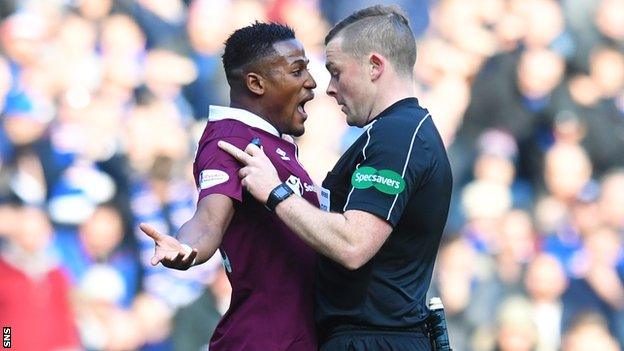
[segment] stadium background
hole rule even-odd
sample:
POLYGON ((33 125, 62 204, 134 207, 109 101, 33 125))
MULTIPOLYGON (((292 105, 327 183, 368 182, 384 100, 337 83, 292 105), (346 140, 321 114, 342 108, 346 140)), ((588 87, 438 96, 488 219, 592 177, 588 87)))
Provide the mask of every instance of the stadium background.
MULTIPOLYGON (((311 61, 310 69, 318 84, 316 99, 307 105, 306 134, 299 139, 302 162, 318 182, 360 131, 347 127, 335 102, 324 94, 329 78, 324 68, 322 39, 331 25, 352 11, 375 1, 278 0, 2 0, 0 6, 0 323, 5 327, 7 315, 21 316, 11 324, 15 341, 22 332, 42 343, 30 348, 49 349, 48 339, 67 340, 78 350, 194 350, 205 345, 219 317, 227 308, 229 287, 218 258, 184 273, 149 266, 153 244, 137 230, 137 222, 148 222, 165 232, 172 232, 192 215, 196 195, 191 170, 195 142, 205 123, 208 104, 228 104, 228 88, 219 62, 223 41, 230 32, 255 20, 281 21, 293 26, 311 61)), ((443 247, 439 254, 431 293, 443 297, 454 350, 618 350, 624 343, 624 257, 621 250, 624 231, 624 80, 624 0, 395 0, 408 12, 419 46, 414 82, 420 102, 430 109, 447 145, 454 170, 454 196, 443 247)))

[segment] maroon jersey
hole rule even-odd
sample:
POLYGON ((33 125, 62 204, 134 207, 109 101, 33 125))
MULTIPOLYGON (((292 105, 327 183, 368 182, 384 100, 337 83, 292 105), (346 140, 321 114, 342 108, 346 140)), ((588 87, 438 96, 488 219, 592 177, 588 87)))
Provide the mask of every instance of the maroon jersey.
POLYGON ((243 189, 238 174, 241 164, 217 146, 219 140, 227 141, 241 149, 245 148, 254 137, 259 137, 264 151, 275 167, 281 180, 286 182, 299 194, 317 207, 318 201, 314 186, 309 176, 298 161, 296 145, 280 138, 278 131, 268 122, 248 111, 232 108, 211 106, 209 120, 199 143, 194 165, 194 174, 199 193, 199 199, 211 194, 223 194, 234 200, 235 213, 221 243, 220 250, 229 280, 233 288, 231 305, 214 332, 210 345, 210 350, 316 350, 316 339, 313 312, 314 273, 316 258, 315 252, 293 233, 276 215, 271 213, 243 189))

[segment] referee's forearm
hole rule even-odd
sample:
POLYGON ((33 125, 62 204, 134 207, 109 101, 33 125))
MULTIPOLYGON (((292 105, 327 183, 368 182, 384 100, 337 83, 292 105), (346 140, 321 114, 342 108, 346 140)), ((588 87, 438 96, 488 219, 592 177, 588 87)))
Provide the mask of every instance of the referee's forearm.
POLYGON ((294 232, 311 247, 316 251, 344 266, 350 267, 350 257, 354 255, 355 247, 349 240, 349 236, 345 234, 346 223, 346 219, 342 214, 325 212, 318 209, 299 196, 291 196, 276 207, 276 212, 279 218, 294 232))

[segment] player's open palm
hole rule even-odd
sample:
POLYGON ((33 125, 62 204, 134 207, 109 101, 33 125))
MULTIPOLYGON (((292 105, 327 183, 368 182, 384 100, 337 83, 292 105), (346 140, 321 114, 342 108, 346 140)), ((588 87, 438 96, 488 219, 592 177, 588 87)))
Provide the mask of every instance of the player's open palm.
POLYGON ((155 251, 150 263, 155 267, 160 261, 165 267, 182 270, 185 270, 191 267, 198 253, 196 249, 192 249, 186 245, 181 244, 179 241, 172 236, 160 233, 154 228, 147 224, 143 223, 138 226, 144 233, 154 240, 155 246, 155 251))

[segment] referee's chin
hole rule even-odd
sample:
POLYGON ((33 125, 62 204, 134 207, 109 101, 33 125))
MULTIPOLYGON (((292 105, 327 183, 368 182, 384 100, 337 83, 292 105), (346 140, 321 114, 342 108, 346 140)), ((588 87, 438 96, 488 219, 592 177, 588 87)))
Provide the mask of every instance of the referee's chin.
POLYGON ((346 107, 345 109, 344 107, 343 112, 345 114, 345 118, 346 122, 349 126, 359 127, 363 127, 365 124, 360 123, 360 118, 358 118, 358 116, 352 114, 350 110, 345 111, 346 107))
POLYGON ((365 123, 358 123, 361 121, 358 121, 356 117, 354 117, 347 115, 346 117, 346 121, 347 125, 354 127, 362 128, 363 127, 367 124, 365 123))

